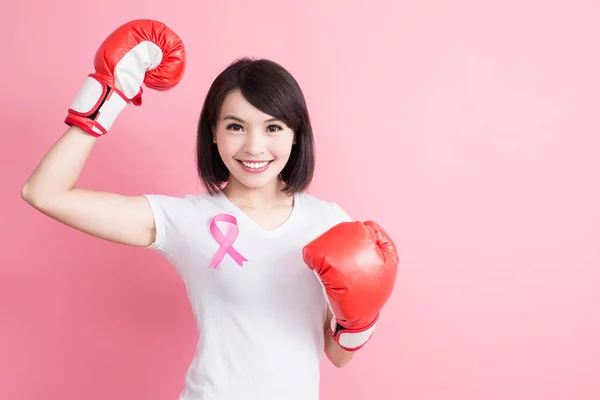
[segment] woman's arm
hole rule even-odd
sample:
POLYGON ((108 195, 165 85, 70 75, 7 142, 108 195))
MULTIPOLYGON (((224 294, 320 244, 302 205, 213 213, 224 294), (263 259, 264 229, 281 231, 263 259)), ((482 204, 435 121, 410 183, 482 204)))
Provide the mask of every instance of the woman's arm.
POLYGON ((21 193, 23 199, 35 209, 61 223, 96 237, 110 241, 133 246, 147 246, 153 242, 155 237, 154 217, 148 201, 142 196, 125 196, 119 194, 80 188, 76 186, 81 172, 97 139, 75 126, 71 126, 47 152, 23 186, 21 193))
POLYGON ((331 333, 331 329, 330 325, 332 316, 333 316, 331 311, 328 306, 326 321, 324 326, 325 344, 325 353, 330 361, 338 368, 342 368, 350 362, 354 356, 354 352, 348 351, 339 346, 339 345, 334 339, 331 333))

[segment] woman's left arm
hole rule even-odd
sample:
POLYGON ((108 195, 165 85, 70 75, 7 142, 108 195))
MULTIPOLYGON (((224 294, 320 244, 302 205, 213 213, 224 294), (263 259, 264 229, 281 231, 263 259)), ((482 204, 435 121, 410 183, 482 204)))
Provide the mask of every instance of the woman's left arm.
POLYGON ((354 355, 354 352, 351 352, 344 349, 335 341, 331 333, 331 329, 330 325, 331 323, 332 313, 328 306, 327 316, 324 327, 325 346, 325 353, 328 358, 335 366, 339 368, 343 367, 349 363, 352 359, 354 355))

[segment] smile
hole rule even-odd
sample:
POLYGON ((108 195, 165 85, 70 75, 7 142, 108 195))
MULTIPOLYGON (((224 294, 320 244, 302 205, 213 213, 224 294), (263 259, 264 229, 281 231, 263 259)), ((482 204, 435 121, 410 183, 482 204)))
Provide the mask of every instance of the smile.
POLYGON ((257 172, 261 172, 267 168, 268 166, 273 160, 265 161, 245 161, 237 160, 243 167, 245 170, 250 171, 257 172))

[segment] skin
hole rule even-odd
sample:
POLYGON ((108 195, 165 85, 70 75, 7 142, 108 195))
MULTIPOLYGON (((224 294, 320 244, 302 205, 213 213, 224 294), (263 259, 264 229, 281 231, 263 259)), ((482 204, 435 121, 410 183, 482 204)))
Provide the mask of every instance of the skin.
MULTIPOLYGON (((240 91, 232 91, 225 99, 220 110, 219 118, 213 133, 213 140, 217 145, 220 156, 230 172, 230 178, 224 190, 229 199, 258 223, 266 229, 274 229, 285 221, 293 209, 293 197, 281 193, 282 184, 278 177, 288 161, 295 141, 294 132, 286 124, 259 110, 245 100, 240 91), (266 171, 258 173, 246 172, 239 161, 271 161, 266 171)), ((346 365, 352 360, 354 353, 347 351, 338 345, 333 338, 330 330, 331 310, 328 310, 324 326, 325 354, 332 364, 340 368, 346 365)))

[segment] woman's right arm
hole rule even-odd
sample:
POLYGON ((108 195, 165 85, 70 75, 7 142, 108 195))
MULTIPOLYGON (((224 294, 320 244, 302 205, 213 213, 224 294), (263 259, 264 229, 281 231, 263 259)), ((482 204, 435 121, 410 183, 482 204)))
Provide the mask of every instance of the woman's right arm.
POLYGON ((127 196, 106 192, 90 190, 76 187, 77 181, 85 163, 97 139, 76 126, 71 126, 47 152, 22 188, 21 193, 23 200, 44 214, 66 225, 99 238, 126 245, 148 247, 155 239, 155 227, 153 214, 150 205, 144 196, 127 196))
POLYGON ((169 28, 159 21, 147 20, 135 20, 119 26, 102 42, 94 58, 95 73, 88 75, 69 108, 65 122, 69 127, 59 140, 47 152, 22 188, 22 198, 39 211, 64 224, 99 238, 127 245, 147 247, 155 241, 156 231, 153 210, 145 196, 128 196, 84 189, 76 187, 79 176, 98 137, 107 133, 120 113, 130 103, 141 105, 142 82, 148 87, 163 91, 171 88, 179 83, 185 70, 185 48, 180 38, 169 28), (140 46, 141 42, 149 45, 140 46))

